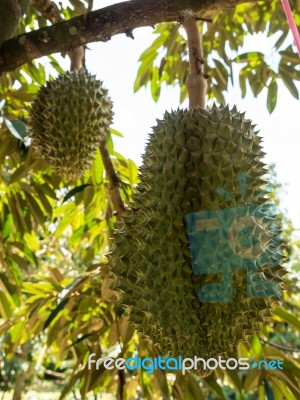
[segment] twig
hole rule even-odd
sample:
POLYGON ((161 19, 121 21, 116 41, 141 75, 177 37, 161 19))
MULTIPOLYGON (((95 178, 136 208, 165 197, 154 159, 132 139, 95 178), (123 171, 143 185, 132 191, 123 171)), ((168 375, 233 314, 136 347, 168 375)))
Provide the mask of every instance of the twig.
POLYGON ((204 75, 204 57, 199 29, 196 19, 193 13, 188 13, 188 16, 184 19, 183 26, 187 34, 187 38, 189 51, 189 55, 190 73, 187 79, 186 84, 187 89, 189 94, 189 103, 191 109, 199 107, 205 108, 205 100, 207 84, 204 75))
POLYGON ((300 349, 297 349, 281 345, 275 344, 265 340, 262 338, 259 339, 264 343, 269 345, 275 348, 289 352, 295 353, 293 352, 300 353, 300 349))
POLYGON ((118 370, 119 381, 118 390, 118 400, 123 400, 124 398, 124 391, 125 381, 124 370, 118 370))
POLYGON ((196 19, 195 17, 196 21, 202 21, 210 23, 214 22, 213 21, 213 19, 209 18, 196 17, 196 19))
MULTIPOLYGON (((188 7, 195 12, 207 10, 231 8, 247 0, 216 0, 212 2, 211 0, 187 0, 189 1, 175 0, 170 1, 162 0, 132 0, 130 1, 122 2, 98 10, 92 11, 80 16, 26 33, 20 35, 2 43, 0 47, 0 73, 13 70, 25 63, 37 58, 47 55, 59 52, 69 52, 80 46, 97 41, 107 41, 114 35, 128 32, 140 27, 151 26, 161 22, 181 21, 183 10, 188 7)), ((259 0, 250 0, 251 2, 255 3, 259 0)))
POLYGON ((102 141, 100 145, 100 150, 106 174, 110 183, 112 201, 116 210, 118 217, 119 217, 125 212, 125 207, 122 199, 120 194, 119 187, 121 182, 116 173, 105 141, 102 141))
MULTIPOLYGON (((118 386, 117 397, 118 400, 123 400, 124 396, 125 377, 124 370, 118 370, 119 384, 118 386)), ((120 355, 123 359, 123 343, 120 331, 119 322, 120 319, 118 315, 116 313, 116 325, 118 338, 118 342, 121 349, 120 355)))

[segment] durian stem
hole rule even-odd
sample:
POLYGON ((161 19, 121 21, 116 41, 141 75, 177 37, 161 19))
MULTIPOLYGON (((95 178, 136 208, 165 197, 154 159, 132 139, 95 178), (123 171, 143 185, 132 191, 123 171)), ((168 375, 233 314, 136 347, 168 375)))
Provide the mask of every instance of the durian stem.
POLYGON ((71 71, 75 71, 73 70, 80 71, 84 66, 84 60, 85 50, 84 46, 79 46, 81 47, 78 47, 72 51, 68 53, 71 63, 70 68, 71 71))
POLYGON ((187 79, 186 84, 187 89, 189 96, 189 103, 190 109, 196 108, 198 107, 205 108, 205 100, 207 84, 204 75, 204 57, 201 38, 196 18, 194 15, 188 15, 183 22, 183 26, 186 31, 189 51, 189 55, 190 73, 187 79))
POLYGON ((105 141, 102 141, 100 145, 100 151, 107 178, 109 179, 111 190, 111 196, 113 204, 117 213, 118 220, 124 212, 125 208, 124 203, 121 197, 119 189, 120 184, 120 180, 116 173, 105 141))

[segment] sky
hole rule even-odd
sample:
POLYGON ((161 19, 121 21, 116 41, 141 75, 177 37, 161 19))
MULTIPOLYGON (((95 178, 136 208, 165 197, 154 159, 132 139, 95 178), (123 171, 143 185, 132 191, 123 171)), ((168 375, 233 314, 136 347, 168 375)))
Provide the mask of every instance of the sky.
MULTIPOLYGON (((143 88, 134 95, 133 86, 139 64, 138 59, 142 52, 151 44, 155 37, 152 28, 139 28, 134 31, 134 40, 123 35, 114 36, 109 42, 89 44, 86 56, 87 66, 90 72, 97 74, 98 78, 104 81, 104 86, 109 90, 110 96, 113 101, 115 114, 113 127, 123 134, 123 138, 114 137, 115 149, 123 155, 133 160, 139 165, 151 127, 156 125, 156 119, 161 119, 165 111, 179 108, 179 88, 163 87, 160 98, 156 104, 153 100, 149 89, 143 88)), ((266 107, 266 89, 256 98, 248 94, 245 99, 241 99, 241 93, 237 79, 225 96, 230 106, 237 105, 238 111, 246 111, 246 117, 252 119, 264 140, 265 163, 275 163, 279 181, 284 184, 286 193, 282 193, 282 208, 286 209, 296 228, 300 230, 300 101, 293 98, 283 84, 279 84, 278 99, 275 111, 270 116, 266 107)), ((247 37, 244 48, 241 52, 254 50, 262 52, 273 57, 272 41, 260 34, 247 37)), ((115 3, 120 1, 101 0, 101 7, 115 3)), ((95 2, 95 7, 99 8, 100 2, 95 2)), ((292 35, 286 41, 293 42, 292 35)), ((187 107, 187 101, 180 106, 187 107)))

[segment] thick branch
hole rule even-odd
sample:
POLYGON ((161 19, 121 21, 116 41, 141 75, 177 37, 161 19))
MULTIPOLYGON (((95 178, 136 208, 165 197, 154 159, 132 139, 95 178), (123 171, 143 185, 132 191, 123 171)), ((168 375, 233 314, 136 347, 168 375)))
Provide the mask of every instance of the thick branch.
MULTIPOLYGON (((6 71, 12 71, 23 64, 39 57, 58 52, 68 52, 79 46, 96 41, 108 41, 113 35, 124 33, 130 36, 133 29, 140 27, 151 26, 161 22, 179 21, 182 22, 182 14, 184 10, 189 9, 195 12, 216 9, 232 8, 241 3, 245 3, 245 0, 133 0, 116 4, 99 10, 93 11, 75 18, 17 36, 3 43, 0 47, 0 73, 6 71)), ((258 2, 258 0, 249 0, 253 2, 258 2)))
MULTIPOLYGON (((60 10, 54 2, 50 0, 32 0, 31 5, 35 8, 42 14, 44 18, 48 20, 53 24, 65 21, 64 20, 60 13, 60 10)), ((80 46, 68 53, 71 62, 70 69, 71 71, 75 70, 79 71, 83 67, 85 51, 84 46, 80 46)))
POLYGON ((186 86, 189 94, 189 102, 191 110, 198 107, 205 108, 205 100, 207 85, 206 81, 204 77, 204 57, 201 39, 198 25, 196 21, 195 16, 190 15, 183 21, 183 26, 187 34, 189 53, 190 74, 189 75, 186 82, 186 86))

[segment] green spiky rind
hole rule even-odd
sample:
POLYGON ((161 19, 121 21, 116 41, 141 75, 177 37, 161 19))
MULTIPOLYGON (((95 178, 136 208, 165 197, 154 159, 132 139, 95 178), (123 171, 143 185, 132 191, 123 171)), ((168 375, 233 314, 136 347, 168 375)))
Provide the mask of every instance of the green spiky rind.
POLYGON ((101 141, 106 137, 113 116, 112 103, 108 95, 108 91, 104 88, 102 82, 84 70, 79 71, 67 72, 61 75, 57 79, 47 82, 46 86, 42 87, 38 93, 32 105, 30 116, 30 136, 32 144, 45 162, 54 169, 56 173, 65 178, 73 179, 79 177, 91 166, 94 154, 101 141))
MULTIPOLYGON (((131 321, 141 333, 160 346, 161 350, 175 356, 191 357, 198 355, 206 359, 220 355, 226 356, 236 349, 238 343, 247 339, 261 328, 271 315, 271 309, 274 299, 269 297, 247 298, 245 272, 235 271, 233 283, 233 300, 229 303, 217 303, 199 302, 197 293, 199 288, 210 276, 193 276, 189 244, 184 218, 188 213, 249 205, 260 206, 268 201, 264 177, 266 172, 265 165, 261 160, 264 154, 254 125, 234 108, 213 106, 209 109, 181 110, 165 114, 164 119, 158 122, 148 142, 140 171, 140 180, 131 209, 127 211, 115 235, 115 244, 110 257, 112 285, 131 321), (244 198, 237 177, 240 172, 248 175, 247 188, 244 198), (216 190, 220 185, 235 201, 219 196, 216 190)), ((265 268, 260 272, 261 276, 280 282, 285 269, 279 267, 265 268)), ((274 216, 266 215, 263 222, 270 227, 274 223, 274 216)), ((269 236, 262 233, 260 239, 262 246, 268 242, 269 236)), ((217 244, 212 243, 212 252, 217 244)))

